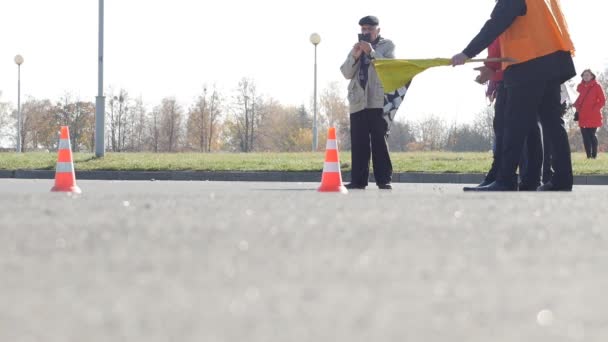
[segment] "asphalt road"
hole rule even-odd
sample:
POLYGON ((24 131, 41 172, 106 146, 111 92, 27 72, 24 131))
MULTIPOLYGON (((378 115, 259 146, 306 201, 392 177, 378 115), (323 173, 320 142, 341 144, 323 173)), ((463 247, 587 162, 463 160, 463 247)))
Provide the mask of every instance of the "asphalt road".
POLYGON ((0 341, 15 342, 180 341, 257 341, 261 342, 360 341, 484 341, 605 341, 608 337, 608 258, 607 191, 601 187, 577 187, 573 193, 464 194, 460 186, 397 184, 391 193, 372 188, 343 195, 315 193, 316 184, 280 183, 143 182, 79 181, 84 193, 80 197, 49 193, 52 181, 0 180, 0 341))

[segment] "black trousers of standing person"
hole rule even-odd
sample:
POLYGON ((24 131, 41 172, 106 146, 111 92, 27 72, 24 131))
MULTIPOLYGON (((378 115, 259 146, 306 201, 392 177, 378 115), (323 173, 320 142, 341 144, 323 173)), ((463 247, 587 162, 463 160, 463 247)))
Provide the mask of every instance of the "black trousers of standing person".
POLYGON ((553 177, 552 156, 553 155, 552 146, 548 137, 543 131, 542 137, 543 145, 543 162, 542 183, 544 184, 548 183, 551 179, 553 177))
POLYGON ((544 81, 540 80, 519 83, 507 86, 507 109, 505 119, 505 131, 502 161, 497 179, 498 182, 515 189, 517 185, 512 182, 516 177, 516 171, 526 137, 537 122, 539 117, 544 132, 552 147, 552 161, 555 172, 551 181, 554 186, 565 189, 572 188, 573 180, 571 158, 568 137, 561 114, 561 88, 561 81, 544 81))
MULTIPOLYGON (((549 182, 552 179, 554 171, 553 172, 552 159, 553 149, 550 141, 547 135, 543 132, 542 136, 543 148, 543 156, 544 154, 543 162, 542 183, 545 184, 549 182)), ((562 120, 565 115, 568 109, 568 103, 564 101, 561 105, 561 114, 562 120)))
POLYGON ((544 156, 543 158, 542 131, 538 118, 537 123, 531 128, 525 140, 519 164, 520 182, 520 188, 525 188, 529 190, 534 189, 534 190, 541 185, 541 180, 544 156))
MULTIPOLYGON (((527 186, 537 186, 539 182, 541 166, 538 160, 542 160, 542 147, 540 141, 542 135, 539 126, 535 125, 531 129, 526 139, 526 146, 523 150, 522 157, 519 164, 520 174, 522 179, 522 183, 527 186), (528 161, 532 158, 532 162, 528 161)), ((486 177, 486 182, 490 183, 495 181, 503 158, 503 151, 505 130, 506 110, 506 90, 503 82, 499 82, 497 89, 495 107, 495 114, 493 122, 493 126, 495 137, 495 146, 492 166, 486 177)))
POLYGON ((369 173, 370 153, 373 164, 373 169, 376 182, 379 185, 390 184, 392 177, 392 165, 389 153, 387 139, 388 125, 383 116, 383 108, 373 108, 350 114, 351 139, 352 161, 351 183, 361 186, 368 186, 369 173))
POLYGON ((504 131, 504 125, 506 105, 506 94, 503 82, 498 82, 496 93, 495 108, 494 106, 495 113, 493 123, 493 127, 495 138, 495 142, 492 165, 490 170, 486 176, 485 181, 487 183, 491 183, 495 181, 498 173, 500 163, 502 158, 504 131))
POLYGON ((598 139, 596 135, 598 128, 581 128, 581 132, 587 157, 588 159, 593 158, 593 159, 597 158, 598 146, 598 139))

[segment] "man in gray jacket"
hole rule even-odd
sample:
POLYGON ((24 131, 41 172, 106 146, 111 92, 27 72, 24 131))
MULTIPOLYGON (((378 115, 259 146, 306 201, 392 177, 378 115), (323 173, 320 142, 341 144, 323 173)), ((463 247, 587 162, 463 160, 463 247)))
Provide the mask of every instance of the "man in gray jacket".
POLYGON ((371 61, 376 58, 394 58, 395 45, 389 40, 385 39, 380 36, 379 20, 373 16, 367 16, 358 21, 361 28, 360 40, 356 43, 341 67, 341 71, 345 78, 351 80, 348 89, 348 96, 350 115, 352 158, 352 165, 351 182, 345 186, 350 189, 365 189, 368 184, 370 155, 373 162, 374 176, 379 189, 391 189, 392 167, 387 142, 388 124, 383 117, 384 97, 384 90, 373 65, 371 61))

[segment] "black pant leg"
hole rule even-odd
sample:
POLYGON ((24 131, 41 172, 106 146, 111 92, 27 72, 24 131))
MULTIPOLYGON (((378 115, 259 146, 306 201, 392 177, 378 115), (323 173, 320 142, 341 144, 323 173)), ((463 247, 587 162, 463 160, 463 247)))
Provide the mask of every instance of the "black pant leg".
POLYGON ((573 186, 573 178, 570 148, 567 131, 561 114, 561 85, 559 81, 548 82, 543 96, 539 113, 541 121, 552 146, 553 153, 552 157, 554 172, 552 183, 557 186, 567 188, 573 186))
POLYGON ((486 176, 486 181, 491 182, 495 181, 497 176, 502 156, 503 143, 505 123, 506 99, 506 91, 503 82, 499 82, 497 89, 497 93, 495 103, 495 114, 493 122, 493 126, 495 138, 495 145, 492 165, 490 170, 486 176))
POLYGON ((524 152, 527 156, 527 168, 525 177, 522 177, 522 182, 527 185, 536 187, 540 185, 543 161, 542 136, 540 124, 538 120, 531 128, 526 140, 526 149, 524 152))
POLYGON ((528 140, 527 135, 524 140, 524 144, 523 145, 518 167, 519 171, 519 177, 521 182, 525 182, 523 181, 528 178, 528 164, 529 160, 528 151, 528 140))
POLYGON ((545 82, 531 82, 514 86, 506 87, 507 100, 506 105, 505 126, 502 151, 503 151, 502 159, 497 180, 503 184, 515 187, 517 179, 516 176, 516 170, 519 163, 522 152, 524 141, 529 133, 532 126, 536 124, 540 105, 544 92, 545 82))
POLYGON ((391 183, 392 177, 392 163, 390 157, 387 138, 388 124, 383 117, 383 109, 368 109, 368 116, 371 127, 371 143, 373 167, 376 184, 381 185, 391 183))
POLYGON ((364 186, 368 185, 369 174, 370 146, 370 130, 368 122, 366 109, 362 111, 350 114, 351 152, 351 161, 352 165, 351 178, 351 182, 357 185, 364 186))
POLYGON ((597 158, 598 149, 599 141, 598 143, 597 132, 598 128, 592 128, 590 133, 591 135, 591 154, 593 159, 597 158))
POLYGON ((590 134, 590 132, 588 128, 581 128, 581 133, 583 140, 584 147, 586 154, 587 158, 591 158, 592 155, 591 150, 592 140, 590 134))
POLYGON ((545 131, 545 128, 541 126, 541 131, 543 147, 543 164, 542 183, 546 183, 550 181, 553 175, 552 164, 552 147, 548 136, 545 131))

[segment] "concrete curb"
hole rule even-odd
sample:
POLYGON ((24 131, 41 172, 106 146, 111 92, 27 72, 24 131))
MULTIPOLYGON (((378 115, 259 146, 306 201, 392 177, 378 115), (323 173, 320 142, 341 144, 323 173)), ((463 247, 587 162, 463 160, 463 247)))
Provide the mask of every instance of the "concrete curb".
MULTIPOLYGON (((76 179, 87 180, 109 180, 142 181, 158 180, 163 181, 237 181, 260 182, 319 182, 321 178, 321 172, 219 172, 197 171, 76 171, 76 179)), ((476 184, 483 180, 484 175, 480 174, 436 173, 394 173, 393 178, 393 183, 428 183, 451 184, 476 184)), ((54 179, 54 170, 0 170, 0 179, 54 179)), ((608 185, 608 175, 592 175, 588 176, 575 176, 575 185, 608 185)), ((350 173, 344 173, 343 178, 347 183, 350 179, 350 173)), ((369 180, 373 184, 373 175, 369 180)))

